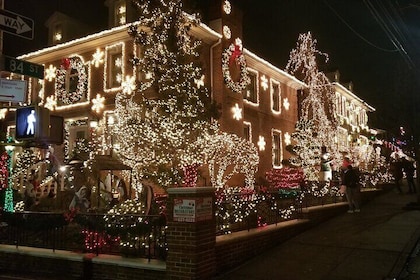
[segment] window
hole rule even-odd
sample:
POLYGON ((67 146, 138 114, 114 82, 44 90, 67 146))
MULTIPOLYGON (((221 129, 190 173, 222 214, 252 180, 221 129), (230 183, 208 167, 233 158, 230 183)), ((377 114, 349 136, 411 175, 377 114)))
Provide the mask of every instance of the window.
POLYGON ((276 167, 281 167, 282 157, 282 142, 281 131, 275 130, 273 130, 272 133, 272 152, 273 166, 276 167))
POLYGON ((244 139, 248 140, 248 141, 252 142, 252 134, 251 123, 249 122, 245 122, 244 120, 244 134, 243 132, 244 139))
POLYGON ((271 83, 271 97, 272 111, 276 113, 280 113, 281 109, 281 95, 280 84, 277 82, 272 80, 271 83))
POLYGON ((339 127, 337 132, 338 132, 337 142, 338 146, 338 148, 340 151, 347 147, 348 147, 348 133, 346 129, 339 127))
POLYGON ((336 95, 336 106, 338 115, 340 115, 341 117, 342 113, 342 101, 341 97, 337 92, 336 95))
POLYGON ((126 16, 127 14, 126 9, 126 5, 125 1, 118 1, 115 6, 115 26, 118 26, 126 24, 127 21, 126 16))
POLYGON ((257 72, 250 69, 248 69, 248 73, 250 78, 250 83, 246 88, 244 94, 244 99, 252 103, 258 103, 258 74, 257 72))
POLYGON ((53 39, 54 44, 60 43, 62 41, 63 37, 63 32, 61 24, 58 24, 54 26, 53 39))
POLYGON ((75 156, 77 154, 86 153, 88 149, 89 138, 89 133, 88 124, 86 120, 77 120, 75 121, 67 122, 67 126, 68 140, 68 155, 70 158, 75 156))
POLYGON ((107 89, 118 88, 120 87, 122 82, 123 76, 124 59, 123 54, 123 45, 124 44, 120 43, 115 45, 106 47, 106 68, 105 75, 107 75, 106 80, 107 89))

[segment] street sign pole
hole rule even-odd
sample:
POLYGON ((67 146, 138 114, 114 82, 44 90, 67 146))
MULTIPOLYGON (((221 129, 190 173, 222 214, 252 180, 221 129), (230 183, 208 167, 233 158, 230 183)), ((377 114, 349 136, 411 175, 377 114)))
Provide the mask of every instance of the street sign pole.
MULTIPOLYGON (((3 32, 0 28, 0 55, 2 55, 3 51, 3 32)), ((4 0, 0 0, 0 9, 3 10, 4 8, 4 0)))

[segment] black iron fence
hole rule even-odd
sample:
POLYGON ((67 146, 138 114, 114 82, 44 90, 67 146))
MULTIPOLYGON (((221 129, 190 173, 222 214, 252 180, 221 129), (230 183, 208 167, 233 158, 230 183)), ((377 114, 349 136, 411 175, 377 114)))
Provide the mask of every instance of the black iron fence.
POLYGON ((167 250, 165 233, 166 221, 162 216, 149 216, 129 214, 112 214, 84 213, 20 212, 12 213, 0 212, 0 244, 45 248, 53 250, 66 250, 76 252, 89 252, 99 254, 115 254, 130 257, 140 257, 149 259, 165 259, 167 250))

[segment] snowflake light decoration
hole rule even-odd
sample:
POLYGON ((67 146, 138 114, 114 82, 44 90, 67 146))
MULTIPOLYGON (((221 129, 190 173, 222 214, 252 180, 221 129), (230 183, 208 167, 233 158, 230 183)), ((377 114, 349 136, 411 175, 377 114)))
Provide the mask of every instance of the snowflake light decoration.
POLYGON ((232 8, 231 3, 227 0, 225 0, 223 6, 223 10, 225 13, 225 14, 229 15, 231 12, 232 8))
POLYGON ((105 97, 104 97, 97 93, 96 98, 92 99, 92 111, 94 111, 99 114, 104 107, 105 97))
POLYGON ((267 90, 268 88, 268 80, 266 76, 264 75, 262 75, 261 78, 261 85, 264 90, 267 90))
POLYGON ((54 111, 57 105, 57 101, 54 95, 48 97, 46 98, 46 102, 44 106, 44 107, 50 110, 50 111, 54 111))
POLYGON ((289 110, 290 104, 288 100, 288 98, 284 98, 283 103, 283 107, 287 110, 289 110))
POLYGON ((46 68, 45 71, 45 79, 49 81, 50 83, 56 76, 56 74, 57 68, 52 65, 49 65, 49 68, 46 68))
POLYGON ((96 68, 100 67, 98 66, 104 62, 104 52, 99 49, 97 49, 95 53, 92 56, 92 60, 91 62, 96 68))
POLYGON ((122 82, 123 92, 129 95, 131 95, 134 90, 136 89, 135 78, 136 77, 132 77, 128 75, 127 74, 125 81, 122 82))
POLYGON ((231 37, 231 31, 229 27, 225 25, 224 27, 223 25, 223 34, 225 38, 229 40, 231 37))
POLYGON ((232 107, 233 118, 236 120, 241 120, 242 118, 242 110, 237 103, 236 103, 234 107, 232 107))
POLYGON ((284 135, 284 141, 286 145, 290 145, 291 143, 291 136, 287 131, 284 135))
POLYGON ((264 151, 266 146, 266 142, 264 137, 263 136, 259 136, 259 140, 257 144, 259 148, 260 151, 264 151))

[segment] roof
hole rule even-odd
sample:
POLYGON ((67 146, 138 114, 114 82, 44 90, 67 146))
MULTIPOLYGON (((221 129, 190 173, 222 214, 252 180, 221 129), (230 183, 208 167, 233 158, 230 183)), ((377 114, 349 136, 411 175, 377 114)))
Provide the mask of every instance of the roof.
POLYGON ((93 168, 97 170, 132 170, 132 168, 127 165, 124 164, 119 160, 111 156, 107 155, 96 155, 94 159, 93 168))

